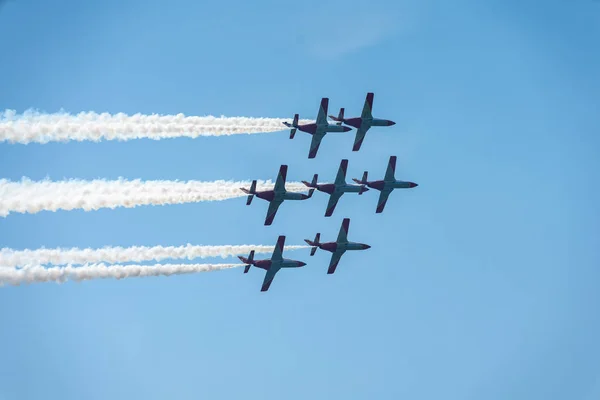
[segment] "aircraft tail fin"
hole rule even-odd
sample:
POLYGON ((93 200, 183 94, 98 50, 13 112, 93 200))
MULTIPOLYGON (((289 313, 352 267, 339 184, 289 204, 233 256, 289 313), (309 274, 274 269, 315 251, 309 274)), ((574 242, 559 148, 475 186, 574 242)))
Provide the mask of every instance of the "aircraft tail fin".
POLYGON ((290 128, 292 128, 290 132, 290 139, 293 139, 296 133, 298 127, 299 115, 300 114, 295 114, 293 120, 293 121, 291 124, 287 122, 283 122, 284 125, 290 128))
POLYGON ((353 178, 353 180, 355 183, 364 185, 367 184, 368 180, 368 171, 364 171, 363 175, 361 180, 360 180, 353 178))
POLYGON ((294 117, 293 121, 292 126, 293 127, 290 132, 290 139, 293 139, 296 133, 298 125, 299 115, 300 114, 295 114, 294 117))
POLYGON ((248 194, 246 205, 250 205, 256 193, 256 187, 257 181, 253 179, 250 189, 240 188, 244 193, 248 194))
MULTIPOLYGON (((318 174, 314 174, 312 181, 310 183, 306 181, 302 181, 303 184, 308 187, 313 189, 314 190, 317 186, 318 174)), ((311 193, 310 193, 311 195, 313 194, 311 193)))
POLYGON ((238 256, 238 257, 242 262, 246 264, 244 269, 244 273, 248 273, 250 267, 254 261, 254 256, 255 252, 253 249, 250 253, 248 258, 246 258, 242 256, 238 256))
POLYGON ((340 110, 338 116, 339 117, 336 117, 332 115, 328 116, 333 120, 338 122, 335 124, 339 126, 340 125, 343 123, 344 119, 345 108, 340 108, 340 110))
POLYGON ((313 242, 307 239, 304 241, 312 247, 311 249, 310 256, 314 256, 318 247, 320 244, 320 233, 317 233, 313 242))

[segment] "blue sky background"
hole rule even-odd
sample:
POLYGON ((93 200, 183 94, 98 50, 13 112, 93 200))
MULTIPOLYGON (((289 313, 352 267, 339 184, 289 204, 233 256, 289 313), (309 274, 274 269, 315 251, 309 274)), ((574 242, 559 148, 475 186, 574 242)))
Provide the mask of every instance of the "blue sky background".
POLYGON ((375 91, 374 115, 395 120, 395 127, 370 130, 359 154, 350 152, 354 133, 327 136, 315 161, 307 159, 310 136, 300 132, 292 142, 286 132, 219 138, 90 143, 0 145, 0 176, 11 179, 30 178, 254 179, 274 179, 280 163, 289 163, 288 180, 308 179, 315 173, 332 180, 341 158, 349 158, 349 177, 358 177, 366 168, 373 177, 383 176, 389 155, 398 155, 397 178, 418 182, 418 189, 394 192, 383 214, 375 215, 377 192, 344 196, 332 218, 323 218, 328 196, 319 192, 309 201, 284 203, 272 227, 263 227, 267 204, 258 200, 248 208, 243 198, 221 202, 127 209, 10 215, 0 220, 0 246, 15 248, 206 244, 272 244, 281 233, 294 245, 318 232, 333 241, 343 217, 351 217, 350 238, 373 245, 371 250, 346 254, 334 276, 325 275, 330 253, 290 252, 286 255, 310 263, 303 269, 280 272, 267 295, 259 292, 264 273, 256 269, 244 276, 241 269, 175 277, 0 287, 0 399, 56 398, 61 399, 191 398, 300 399, 557 399, 592 400, 600 398, 600 290, 600 191, 597 186, 600 175, 600 3, 592 1, 395 1, 225 1, 49 1, 17 0, 0 4, 0 108, 107 112, 286 117, 315 118, 320 97, 328 95, 332 112, 344 105, 348 114, 359 114, 367 91, 375 91))

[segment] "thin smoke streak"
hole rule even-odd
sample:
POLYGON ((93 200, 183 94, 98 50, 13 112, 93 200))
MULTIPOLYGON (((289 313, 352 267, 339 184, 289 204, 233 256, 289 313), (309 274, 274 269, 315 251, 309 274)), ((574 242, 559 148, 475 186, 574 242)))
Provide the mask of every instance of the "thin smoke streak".
MULTIPOLYGON (((196 138, 200 136, 222 136, 238 134, 250 134, 282 131, 288 129, 282 123, 291 119, 273 118, 229 117, 171 115, 149 115, 139 114, 129 115, 122 113, 112 114, 106 113, 84 112, 77 114, 71 114, 64 112, 48 114, 30 110, 20 115, 13 110, 0 111, 0 142, 18 143, 22 144, 76 141, 94 141, 113 140, 124 141, 145 138, 155 140, 180 137, 196 138)), ((309 123, 314 121, 303 120, 299 123, 309 123)))
POLYGON ((166 276, 214 271, 238 267, 243 264, 159 264, 151 266, 145 265, 117 265, 91 264, 78 267, 73 266, 45 268, 41 266, 37 266, 25 269, 7 268, 0 268, 0 285, 19 285, 27 283, 35 283, 50 282, 63 283, 69 281, 83 281, 97 279, 122 279, 136 277, 166 276))
MULTIPOLYGON (((273 252, 275 246, 253 245, 222 245, 218 246, 196 245, 188 244, 184 246, 144 246, 122 247, 106 247, 97 249, 87 248, 60 248, 48 249, 44 248, 32 250, 28 249, 20 250, 5 248, 0 249, 0 267, 12 268, 17 267, 26 267, 44 265, 74 265, 100 263, 108 263, 112 264, 148 261, 152 260, 161 261, 168 259, 184 259, 191 260, 199 258, 219 257, 224 258, 247 254, 254 250, 257 254, 273 252)), ((304 245, 294 246, 284 246, 287 251, 309 248, 304 245)))
MULTIPOLYGON (((36 213, 42 211, 51 211, 80 209, 89 211, 107 208, 113 209, 119 207, 131 208, 144 205, 161 205, 224 200, 246 196, 239 187, 250 187, 251 181, 214 181, 210 182, 194 181, 150 181, 118 179, 113 181, 100 179, 91 181, 77 180, 55 181, 34 181, 24 178, 19 183, 0 179, 0 216, 5 217, 10 213, 36 213)), ((305 186, 298 182, 287 182, 286 189, 293 192, 301 192, 306 190, 305 186)), ((265 190, 272 189, 274 185, 272 181, 258 181, 257 190, 265 190)))

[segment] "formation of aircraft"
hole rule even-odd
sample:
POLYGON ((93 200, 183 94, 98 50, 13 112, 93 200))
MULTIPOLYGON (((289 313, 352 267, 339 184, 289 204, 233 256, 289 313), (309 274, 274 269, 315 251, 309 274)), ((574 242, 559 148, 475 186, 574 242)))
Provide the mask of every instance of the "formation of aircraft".
POLYGON ((366 244, 348 241, 348 235, 350 220, 349 218, 345 218, 342 223, 338 236, 335 242, 330 242, 320 243, 320 233, 316 234, 314 241, 311 241, 305 238, 305 242, 312 247, 310 254, 312 257, 318 248, 332 253, 331 260, 328 269, 327 274, 332 274, 334 273, 341 258, 344 253, 349 250, 365 250, 370 248, 371 246, 366 244))
POLYGON ((369 190, 365 185, 357 185, 347 184, 345 179, 349 160, 345 159, 341 161, 334 183, 317 184, 318 174, 314 175, 312 182, 302 181, 305 185, 313 190, 315 189, 330 195, 330 199, 327 206, 325 214, 326 218, 332 215, 339 200, 344 193, 357 193, 360 195, 369 190))
POLYGON ((361 185, 365 185, 369 187, 380 191, 380 194, 377 206, 376 213, 380 213, 383 211, 389 196, 394 189, 400 189, 413 188, 419 186, 416 183, 407 181, 395 180, 396 156, 390 156, 386 172, 383 180, 372 181, 368 181, 368 171, 364 172, 361 180, 353 179, 354 182, 361 185))
POLYGON ((250 189, 239 188, 248 195, 246 205, 251 205, 254 196, 267 201, 270 203, 267 212, 267 214, 264 225, 271 225, 280 206, 285 200, 305 200, 311 197, 315 189, 309 191, 308 195, 303 194, 301 193, 289 192, 285 189, 285 184, 288 166, 286 165, 281 165, 276 181, 275 185, 273 190, 269 190, 257 192, 256 189, 256 185, 257 181, 253 179, 250 189))
MULTIPOLYGON (((257 180, 253 180, 249 189, 239 188, 248 195, 246 204, 250 205, 255 196, 269 202, 264 225, 271 225, 280 206, 286 200, 305 200, 311 198, 315 190, 326 193, 330 196, 325 213, 325 217, 331 217, 343 193, 357 193, 361 195, 370 189, 374 189, 380 192, 376 213, 382 213, 390 195, 396 189, 404 189, 418 187, 415 182, 396 180, 395 175, 397 157, 391 155, 383 180, 368 181, 368 171, 364 172, 361 179, 351 179, 357 184, 347 184, 346 179, 348 159, 342 159, 333 183, 318 183, 318 174, 314 175, 311 182, 301 181, 308 189, 308 194, 288 192, 285 187, 288 165, 281 165, 273 190, 256 191, 257 180)), ((353 128, 357 129, 352 151, 359 151, 366 135, 371 127, 392 126, 396 123, 391 120, 376 118, 372 115, 374 94, 370 92, 366 97, 360 117, 345 118, 345 108, 340 108, 338 116, 328 115, 329 98, 322 98, 316 121, 309 124, 299 124, 299 115, 295 114, 292 122, 283 122, 290 130, 290 139, 294 138, 298 130, 311 134, 312 138, 308 158, 315 158, 322 140, 328 133, 349 131, 353 128), (336 122, 329 124, 327 117, 336 122)), ((266 272, 260 292, 267 292, 277 272, 283 268, 296 268, 306 266, 305 262, 283 258, 285 236, 280 236, 270 259, 254 260, 255 250, 251 251, 248 257, 238 257, 244 264, 244 273, 248 273, 251 266, 262 269, 266 272)), ((310 256, 314 256, 318 249, 333 253, 326 274, 333 274, 346 251, 363 250, 371 248, 368 244, 348 241, 350 218, 344 218, 336 240, 332 242, 320 242, 321 233, 317 233, 313 241, 305 239, 306 243, 311 247, 310 256)))
POLYGON ((326 134, 330 132, 345 132, 350 131, 352 127, 357 129, 352 151, 359 151, 366 134, 371 127, 384 126, 391 126, 396 125, 394 121, 384 119, 374 118, 372 112, 374 93, 369 92, 366 97, 361 115, 360 117, 344 118, 345 109, 341 108, 337 118, 329 114, 329 118, 337 122, 331 125, 327 120, 329 98, 322 98, 316 121, 315 123, 302 125, 298 124, 299 118, 299 114, 295 114, 292 123, 286 122, 282 123, 291 129, 290 134, 290 139, 293 139, 297 130, 300 130, 313 135, 310 147, 308 158, 315 158, 317 154, 321 141, 326 134))
MULTIPOLYGON (((252 266, 262 269, 266 271, 264 279, 261 288, 261 292, 268 291, 275 276, 280 269, 285 268, 299 268, 305 266, 305 262, 283 258, 283 251, 286 237, 282 235, 278 239, 270 259, 254 260, 255 250, 251 251, 248 257, 238 256, 244 265, 244 274, 248 273, 252 266)), ((320 233, 316 234, 314 241, 306 239, 305 242, 311 246, 311 250, 310 255, 313 256, 318 248, 332 253, 331 260, 326 274, 333 274, 337 267, 343 254, 348 251, 369 249, 371 246, 366 244, 348 241, 348 234, 350 219, 346 217, 342 223, 338 236, 335 242, 320 243, 320 233)))
POLYGON ((304 262, 283 258, 283 252, 286 236, 279 236, 274 250, 270 259, 254 260, 255 250, 251 251, 248 258, 237 256, 245 264, 244 269, 244 273, 248 273, 251 265, 257 268, 264 269, 266 272, 261 289, 261 292, 267 291, 269 288, 277 272, 283 268, 298 268, 307 265, 304 262))

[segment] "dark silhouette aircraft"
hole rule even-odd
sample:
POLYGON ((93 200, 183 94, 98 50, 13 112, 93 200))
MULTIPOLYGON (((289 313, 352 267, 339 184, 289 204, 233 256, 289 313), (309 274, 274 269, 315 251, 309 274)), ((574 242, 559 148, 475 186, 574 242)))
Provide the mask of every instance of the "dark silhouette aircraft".
POLYGON ((241 256, 237 257, 245 264, 244 273, 248 273, 250 266, 266 270, 265 277, 261 288, 261 292, 267 291, 269 288, 277 272, 282 268, 296 268, 305 266, 306 263, 299 261, 287 259, 284 259, 282 255, 286 236, 279 236, 279 237, 272 255, 270 259, 254 260, 255 250, 251 251, 248 258, 241 256))
POLYGON ((343 159, 338 170, 335 182, 331 184, 317 184, 318 174, 314 175, 312 182, 302 181, 307 187, 323 192, 328 193, 330 197, 325 214, 326 218, 332 215, 339 200, 344 193, 357 193, 360 195, 369 190, 365 185, 357 185, 347 184, 345 180, 348 163, 348 159, 343 159))
POLYGON ((310 255, 313 256, 318 248, 333 253, 331 259, 327 273, 332 274, 334 273, 342 255, 349 250, 365 250, 370 248, 371 246, 361 243, 349 242, 347 236, 348 234, 350 219, 346 217, 343 221, 336 241, 323 243, 320 242, 320 233, 316 234, 314 241, 306 239, 304 241, 312 247, 310 255))
POLYGON ((396 156, 391 156, 389 160, 388 166, 383 180, 371 181, 367 181, 368 173, 369 172, 365 171, 361 180, 353 179, 357 184, 366 185, 371 188, 381 191, 379 198, 376 213, 380 213, 383 211, 389 196, 394 189, 407 188, 413 188, 419 185, 413 182, 395 180, 396 156))
POLYGON ((293 121, 291 124, 287 122, 283 122, 287 127, 292 128, 290 132, 290 139, 293 139, 297 130, 299 130, 313 135, 310 147, 308 158, 315 158, 319 148, 322 138, 329 132, 346 132, 351 130, 351 128, 345 126, 329 124, 327 120, 328 103, 330 99, 326 98, 322 98, 317 118, 315 123, 302 125, 298 125, 299 114, 295 114, 293 121))
POLYGON ((267 213, 264 225, 271 225, 279 207, 285 200, 304 200, 313 196, 314 189, 310 190, 308 195, 300 193, 288 192, 285 188, 285 183, 288 165, 281 165, 277 179, 273 190, 260 191, 256 192, 256 185, 257 181, 253 179, 250 189, 240 188, 243 192, 248 194, 246 205, 250 205, 254 196, 267 201, 270 202, 267 213))
POLYGON ((337 125, 345 124, 356 128, 357 130, 352 151, 358 151, 360 148, 367 132, 372 126, 390 126, 395 125, 394 121, 382 119, 374 118, 372 112, 374 93, 368 93, 366 97, 362 112, 361 117, 344 119, 344 108, 341 108, 338 117, 335 117, 331 115, 329 117, 335 121, 337 121, 337 125))

